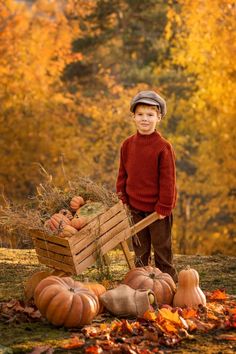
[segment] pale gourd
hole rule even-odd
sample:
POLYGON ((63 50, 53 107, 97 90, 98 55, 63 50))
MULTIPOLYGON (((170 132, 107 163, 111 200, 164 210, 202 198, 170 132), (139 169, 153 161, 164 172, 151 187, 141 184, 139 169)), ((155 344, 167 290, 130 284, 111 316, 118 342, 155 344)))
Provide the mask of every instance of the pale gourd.
POLYGON ((199 276, 198 272, 194 269, 193 269, 188 266, 187 269, 183 270, 180 271, 178 277, 178 285, 177 290, 174 296, 173 302, 173 306, 178 307, 196 307, 200 305, 206 306, 206 297, 201 289, 200 290, 199 283, 199 276))

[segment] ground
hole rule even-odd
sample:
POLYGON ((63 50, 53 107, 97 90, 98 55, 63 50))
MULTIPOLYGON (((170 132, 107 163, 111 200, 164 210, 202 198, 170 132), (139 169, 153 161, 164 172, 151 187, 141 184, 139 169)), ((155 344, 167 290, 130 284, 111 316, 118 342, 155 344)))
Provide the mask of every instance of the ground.
MULTIPOLYGON (((0 338, 0 353, 31 353, 33 348, 48 344, 54 348, 53 353, 73 353, 84 352, 82 349, 70 350, 61 349, 61 344, 64 339, 71 337, 72 331, 61 328, 59 330, 46 322, 21 322, 13 320, 7 323, 0 320, 0 333, 4 333, 0 338)), ((24 285, 27 280, 35 271, 49 269, 38 263, 37 257, 34 250, 20 250, 0 248, 0 303, 8 301, 12 299, 24 299, 24 285)), ((232 257, 221 255, 208 256, 196 255, 175 255, 174 262, 178 271, 189 265, 198 271, 200 276, 200 284, 203 291, 210 291, 224 288, 227 293, 236 296, 236 257, 232 257)), ((216 339, 223 331, 218 331, 198 334, 191 340, 185 340, 173 348, 161 347, 162 353, 224 353, 224 354, 236 352, 236 346, 235 341, 219 340, 216 339)), ((120 250, 110 252, 111 264, 109 268, 109 273, 103 269, 98 272, 95 266, 91 267, 85 272, 76 278, 83 280, 85 279, 101 281, 109 288, 121 282, 128 269, 123 256, 120 250)), ((107 317, 98 317, 94 322, 95 326, 101 323, 101 321, 110 321, 114 319, 107 317)), ((227 334, 232 334, 234 331, 228 331, 227 334)), ((36 350, 36 354, 41 352, 36 350)))

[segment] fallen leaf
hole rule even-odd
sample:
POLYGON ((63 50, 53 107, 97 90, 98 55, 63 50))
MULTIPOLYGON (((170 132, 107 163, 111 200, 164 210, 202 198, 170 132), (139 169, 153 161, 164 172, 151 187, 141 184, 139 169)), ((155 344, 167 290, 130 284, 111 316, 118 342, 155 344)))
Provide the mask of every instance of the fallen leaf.
POLYGON ((226 300, 227 298, 227 293, 226 295, 225 290, 222 290, 219 289, 215 290, 210 294, 208 299, 211 301, 214 300, 226 300))
POLYGON ((235 335, 227 334, 223 334, 219 335, 215 337, 214 338, 218 340, 229 340, 236 341, 236 333, 235 335))
POLYGON ((143 319, 151 321, 155 321, 157 317, 156 313, 152 311, 148 310, 143 314, 142 318, 143 316, 143 319))
POLYGON ((182 312, 182 317, 185 319, 189 319, 195 317, 196 317, 197 313, 197 310, 196 310, 192 308, 184 308, 182 312))
POLYGON ((99 354, 103 352, 103 350, 100 346, 96 345, 94 346, 89 346, 85 349, 85 353, 99 354))
POLYGON ((182 323, 180 319, 179 315, 177 311, 175 312, 170 311, 172 310, 165 308, 161 308, 163 309, 158 310, 158 312, 163 318, 168 320, 174 323, 180 325, 178 326, 182 326, 182 323))
POLYGON ((85 341, 80 339, 76 336, 74 337, 72 337, 68 342, 68 343, 63 344, 61 347, 65 349, 71 349, 78 348, 84 345, 85 343, 85 341))

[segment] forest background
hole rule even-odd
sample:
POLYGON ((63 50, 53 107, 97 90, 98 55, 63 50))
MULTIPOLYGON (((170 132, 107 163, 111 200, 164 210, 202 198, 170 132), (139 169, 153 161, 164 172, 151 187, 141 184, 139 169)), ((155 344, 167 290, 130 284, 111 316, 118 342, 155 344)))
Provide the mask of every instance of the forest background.
POLYGON ((167 101, 168 113, 161 123, 160 131, 173 145, 176 152, 177 166, 178 203, 174 213, 175 220, 173 233, 175 253, 190 254, 236 254, 236 233, 235 229, 236 199, 236 129, 235 124, 236 102, 235 98, 236 86, 236 6, 234 0, 168 0, 50 0, 24 1, 0 0, 0 182, 2 199, 6 198, 22 203, 36 193, 36 186, 42 182, 39 165, 46 169, 58 185, 65 186, 65 177, 72 180, 75 176, 84 175, 114 191, 118 165, 120 144, 128 136, 134 133, 135 129, 129 111, 130 100, 139 90, 152 89, 160 93, 167 101))

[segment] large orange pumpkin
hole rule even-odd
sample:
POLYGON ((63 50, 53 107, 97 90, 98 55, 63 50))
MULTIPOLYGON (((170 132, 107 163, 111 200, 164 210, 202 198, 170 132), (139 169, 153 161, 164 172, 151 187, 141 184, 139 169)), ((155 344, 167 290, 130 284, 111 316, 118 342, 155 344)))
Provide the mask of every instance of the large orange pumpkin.
POLYGON ((140 289, 149 289, 153 291, 155 295, 156 302, 158 305, 165 304, 171 304, 176 290, 176 286, 172 278, 169 274, 161 272, 158 268, 153 267, 149 266, 141 267, 131 269, 125 276, 124 283, 128 285, 135 290, 140 289))
POLYGON ((99 310, 99 302, 97 296, 86 288, 81 287, 80 283, 74 280, 70 277, 61 278, 56 276, 49 276, 41 281, 35 289, 34 296, 35 303, 42 315, 47 318, 48 321, 54 325, 58 326, 73 327, 79 327, 90 323, 97 314, 99 310))
POLYGON ((179 272, 178 279, 178 284, 177 291, 174 297, 173 304, 174 306, 179 307, 196 307, 200 304, 204 306, 206 305, 206 297, 202 290, 200 289, 199 284, 199 275, 197 271, 189 266, 188 265, 187 269, 182 270, 179 272))

